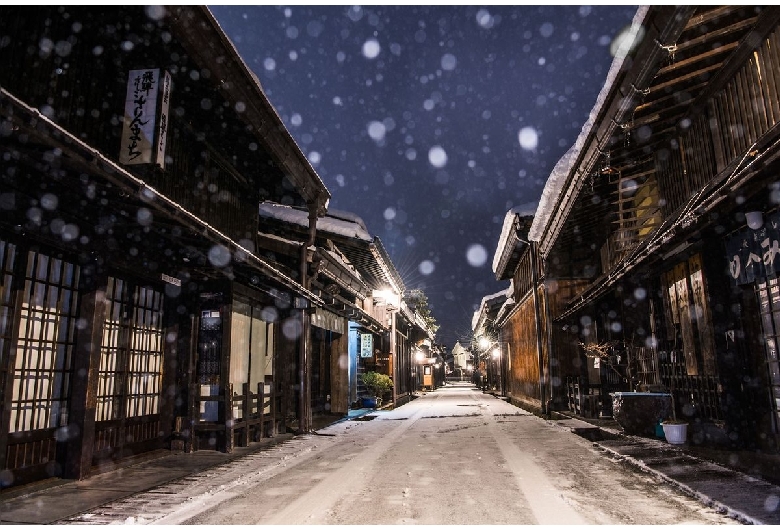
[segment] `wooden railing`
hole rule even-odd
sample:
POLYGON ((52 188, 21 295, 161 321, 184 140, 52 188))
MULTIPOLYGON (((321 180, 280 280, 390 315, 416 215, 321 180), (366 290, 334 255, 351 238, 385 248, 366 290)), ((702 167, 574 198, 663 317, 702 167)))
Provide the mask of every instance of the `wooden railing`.
MULTIPOLYGON (((199 450, 200 438, 203 433, 213 432, 225 453, 231 453, 236 445, 244 447, 263 438, 271 437, 275 434, 276 416, 276 395, 272 384, 270 392, 265 393, 265 383, 258 383, 256 392, 251 392, 249 383, 243 383, 241 394, 234 393, 232 384, 227 384, 219 395, 200 396, 200 385, 195 384, 190 387, 190 409, 191 427, 184 437, 185 443, 185 451, 189 452, 199 450), (210 421, 201 417, 201 403, 218 402, 218 421, 210 421)), ((178 429, 174 436, 184 434, 183 430, 178 429)))
MULTIPOLYGON (((660 362, 661 383, 672 393, 677 414, 681 419, 692 415, 697 416, 704 420, 714 421, 723 420, 723 415, 717 377, 704 375, 687 375, 684 362, 660 362)), ((677 352, 677 359, 685 359, 681 352, 677 352)))

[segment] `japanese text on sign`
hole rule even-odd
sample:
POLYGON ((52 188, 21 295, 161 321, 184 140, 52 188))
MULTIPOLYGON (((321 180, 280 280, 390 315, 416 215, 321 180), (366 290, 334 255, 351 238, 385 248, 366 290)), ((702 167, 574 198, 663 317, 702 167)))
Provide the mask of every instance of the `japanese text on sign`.
POLYGON ((373 356, 373 335, 369 333, 364 333, 360 335, 360 356, 363 358, 369 358, 373 356))
POLYGON ((727 257, 730 275, 737 285, 751 283, 757 279, 762 279, 775 276, 780 270, 780 228, 780 215, 776 214, 767 217, 762 227, 756 230, 747 228, 739 232, 726 242, 727 257))
POLYGON ((152 162, 157 103, 159 69, 145 69, 143 70, 131 70, 129 74, 125 105, 122 139, 119 161, 126 165, 148 163, 152 162))

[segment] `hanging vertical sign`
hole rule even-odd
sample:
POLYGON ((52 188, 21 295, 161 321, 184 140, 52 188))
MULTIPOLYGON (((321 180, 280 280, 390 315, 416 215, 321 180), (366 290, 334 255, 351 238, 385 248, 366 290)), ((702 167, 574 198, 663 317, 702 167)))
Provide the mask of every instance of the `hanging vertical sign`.
POLYGON ((373 356, 373 335, 369 333, 362 333, 360 336, 360 354, 361 358, 369 358, 373 356))
POLYGON ((171 78, 167 71, 161 78, 160 69, 130 70, 128 78, 119 162, 126 165, 145 164, 154 162, 163 167, 167 134, 171 78))
POLYGON ((166 70, 163 75, 162 84, 161 95, 160 116, 159 125, 157 133, 157 158, 156 162, 159 167, 164 168, 165 164, 165 152, 167 137, 169 109, 169 105, 171 88, 171 76, 166 70))

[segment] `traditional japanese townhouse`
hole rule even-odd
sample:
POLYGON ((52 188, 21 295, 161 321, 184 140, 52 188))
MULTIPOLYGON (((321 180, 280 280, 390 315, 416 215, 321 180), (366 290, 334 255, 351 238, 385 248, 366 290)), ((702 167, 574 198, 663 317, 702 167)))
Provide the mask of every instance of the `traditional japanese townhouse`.
POLYGON ((507 390, 507 369, 511 362, 511 357, 513 350, 510 343, 504 340, 504 335, 496 320, 498 313, 507 302, 510 294, 508 288, 493 294, 483 297, 479 308, 474 314, 472 319, 474 363, 476 369, 485 379, 481 382, 486 389, 504 394, 507 390))
MULTIPOLYGON (((309 247, 307 256, 311 286, 323 297, 327 304, 326 308, 316 308, 312 315, 312 343, 311 356, 305 362, 304 376, 309 382, 310 393, 306 401, 314 420, 331 415, 346 415, 350 407, 357 399, 358 367, 362 367, 365 359, 374 359, 376 351, 383 351, 382 340, 387 332, 386 324, 373 317, 372 292, 358 269, 354 267, 333 240, 334 236, 371 240, 364 224, 355 216, 342 212, 332 211, 318 220, 316 240, 309 247)), ((294 260, 299 254, 302 243, 283 236, 307 231, 308 213, 303 209, 267 201, 260 204, 260 248, 280 262, 294 260)))
MULTIPOLYGON (((414 387, 412 381, 412 346, 424 332, 419 316, 403 302, 404 285, 379 239, 371 236, 360 218, 348 212, 330 211, 317 222, 317 237, 309 252, 312 288, 327 304, 327 309, 319 309, 318 313, 335 315, 330 318, 313 319, 315 328, 334 322, 340 322, 338 329, 328 329, 335 334, 315 341, 326 346, 319 354, 315 347, 310 361, 311 377, 323 383, 312 382, 311 408, 314 414, 330 413, 343 414, 361 397, 362 387, 360 375, 366 371, 377 371, 390 376, 394 379, 393 403, 399 405, 409 398, 414 387), (316 366, 330 367, 327 375, 316 366), (327 396, 331 396, 329 406, 325 408, 327 396), (339 341, 334 350, 333 340, 339 341), (318 397, 316 388, 322 389, 318 397)), ((294 256, 293 243, 280 236, 306 229, 306 210, 267 201, 260 205, 261 226, 261 245, 281 261, 281 255, 294 256)))
POLYGON ((461 381, 466 380, 470 378, 472 364, 471 361, 471 355, 468 349, 465 347, 458 341, 453 347, 451 351, 452 361, 452 371, 453 369, 452 379, 456 378, 461 381))
POLYGON ((299 338, 282 332, 303 317, 295 308, 325 303, 307 288, 305 278, 283 272, 271 261, 256 254, 259 201, 269 198, 303 206, 313 219, 325 212, 330 194, 289 135, 259 85, 206 7, 6 7, 0 20, 0 137, 0 476, 0 489, 51 476, 84 478, 104 463, 183 441, 187 447, 224 449, 279 431, 284 388, 277 377, 286 351, 299 349, 299 338))
MULTIPOLYGON (((382 322, 389 331, 385 336, 383 344, 387 344, 387 350, 375 351, 374 368, 390 376, 393 380, 392 400, 395 407, 410 401, 414 391, 412 374, 414 369, 413 348, 425 341, 432 341, 433 334, 415 309, 409 306, 404 297, 407 291, 402 279, 380 239, 376 236, 369 240, 361 238, 339 238, 334 235, 334 239, 350 262, 360 271, 367 284, 372 290, 370 305, 367 309, 377 321, 382 322)), ((363 363, 363 369, 370 369, 369 363, 363 363)))
POLYGON ((609 413, 609 390, 671 390, 678 416, 690 420, 693 443, 727 443, 773 449, 777 447, 780 385, 777 351, 780 294, 774 261, 778 246, 778 149, 780 110, 779 8, 756 6, 656 6, 639 8, 632 27, 634 46, 619 51, 602 92, 578 140, 551 174, 528 236, 538 250, 540 276, 549 289, 556 285, 560 303, 549 303, 551 354, 552 397, 556 407, 567 407, 569 382, 576 381, 600 401, 601 413, 609 413), (582 345, 600 345, 599 369, 582 345), (605 368, 615 377, 603 377, 605 368))

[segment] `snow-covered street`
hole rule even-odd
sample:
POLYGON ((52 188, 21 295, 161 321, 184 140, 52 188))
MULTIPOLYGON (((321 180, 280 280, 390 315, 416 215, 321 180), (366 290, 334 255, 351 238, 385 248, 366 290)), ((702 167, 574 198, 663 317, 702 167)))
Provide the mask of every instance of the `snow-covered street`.
POLYGON ((253 472, 254 459, 236 461, 244 467, 241 478, 228 483, 231 475, 212 474, 210 480, 224 478, 222 487, 212 482, 211 489, 174 507, 171 513, 153 522, 160 524, 640 524, 720 524, 734 522, 678 492, 657 479, 611 459, 584 438, 465 384, 443 387, 393 411, 380 411, 358 421, 343 421, 319 431, 320 436, 296 438, 297 449, 293 456, 271 470, 253 472))

